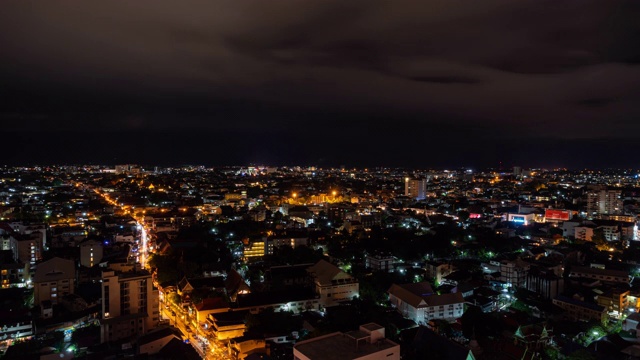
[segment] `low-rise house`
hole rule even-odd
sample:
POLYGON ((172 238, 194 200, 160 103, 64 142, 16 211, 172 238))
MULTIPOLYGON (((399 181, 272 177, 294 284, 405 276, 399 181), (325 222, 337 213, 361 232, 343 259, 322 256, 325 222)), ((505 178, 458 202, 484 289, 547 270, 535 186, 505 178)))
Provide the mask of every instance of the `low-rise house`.
POLYGON ((425 277, 428 279, 435 279, 436 283, 443 283, 443 278, 451 274, 454 270, 454 266, 447 262, 429 261, 425 262, 425 277))
POLYGON ((337 305, 342 302, 352 300, 359 295, 359 285, 358 280, 340 269, 336 266, 324 260, 320 261, 307 269, 307 271, 312 278, 315 286, 315 291, 319 296, 320 304, 325 307, 337 305))
POLYGON ((143 354, 151 355, 155 354, 161 351, 171 340, 175 339, 179 339, 172 328, 163 328, 140 336, 137 340, 137 353, 140 355, 145 355, 143 354))
POLYGON ((224 297, 217 297, 213 298, 205 298, 199 303, 195 305, 191 305, 189 308, 189 312, 194 326, 199 326, 201 327, 205 324, 209 314, 225 312, 229 310, 229 305, 224 297))

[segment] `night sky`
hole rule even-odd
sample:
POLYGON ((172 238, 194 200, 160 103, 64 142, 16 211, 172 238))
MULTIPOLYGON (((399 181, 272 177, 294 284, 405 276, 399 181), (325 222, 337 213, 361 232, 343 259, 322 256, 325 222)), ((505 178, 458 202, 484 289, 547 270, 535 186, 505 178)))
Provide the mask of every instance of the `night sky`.
POLYGON ((494 166, 553 167, 640 167, 640 0, 523 0, 319 1, 237 0, 49 1, 3 0, 0 6, 0 110, 2 162, 6 164, 84 163, 199 164, 212 165, 249 164, 345 166, 478 167, 494 166))

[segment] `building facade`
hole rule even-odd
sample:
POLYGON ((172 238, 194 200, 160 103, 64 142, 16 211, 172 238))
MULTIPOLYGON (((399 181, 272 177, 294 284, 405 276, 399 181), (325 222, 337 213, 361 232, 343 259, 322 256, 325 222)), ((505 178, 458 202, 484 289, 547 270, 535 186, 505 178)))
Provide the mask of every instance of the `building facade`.
POLYGON ((409 197, 416 200, 421 200, 426 198, 426 191, 427 179, 421 178, 423 179, 412 179, 408 177, 405 180, 405 196, 409 197))
POLYGON ((49 301, 53 304, 59 304, 59 297, 74 293, 76 273, 75 272, 75 265, 74 261, 56 257, 38 264, 33 280, 34 288, 34 305, 38 306, 45 301, 49 301))
POLYGON ((320 305, 325 307, 337 305, 341 302, 352 300, 359 295, 359 284, 357 279, 346 273, 336 266, 324 260, 320 261, 307 269, 307 271, 313 280, 315 291, 319 298, 320 305))
POLYGON ((558 296, 552 300, 553 305, 559 307, 562 311, 563 316, 574 321, 589 321, 593 320, 598 321, 604 324, 608 318, 606 309, 602 306, 562 296, 558 296))
POLYGON ((620 214, 623 209, 623 203, 621 197, 621 190, 614 190, 600 189, 587 192, 587 216, 590 218, 596 215, 602 214, 606 215, 615 214, 620 214))
POLYGON ((151 276, 147 271, 133 271, 125 273, 118 273, 114 271, 103 271, 102 276, 102 300, 101 329, 101 342, 108 342, 145 334, 156 327, 159 321, 158 290, 153 287, 151 276))

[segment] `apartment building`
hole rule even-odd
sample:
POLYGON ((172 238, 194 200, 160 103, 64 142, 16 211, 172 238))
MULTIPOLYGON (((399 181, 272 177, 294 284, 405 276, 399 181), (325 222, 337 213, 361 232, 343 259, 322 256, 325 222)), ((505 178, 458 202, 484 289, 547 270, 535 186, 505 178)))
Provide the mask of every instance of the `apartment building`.
POLYGON ((158 290, 154 288, 150 273, 146 271, 133 271, 122 273, 110 270, 102 272, 102 301, 101 330, 101 342, 107 342, 142 335, 152 330, 157 326, 159 319, 158 290))
POLYGON ((587 321, 596 320, 604 324, 608 317, 605 307, 598 305, 563 296, 558 296, 552 300, 553 305, 557 306, 563 310, 563 315, 568 318, 575 321, 587 321))

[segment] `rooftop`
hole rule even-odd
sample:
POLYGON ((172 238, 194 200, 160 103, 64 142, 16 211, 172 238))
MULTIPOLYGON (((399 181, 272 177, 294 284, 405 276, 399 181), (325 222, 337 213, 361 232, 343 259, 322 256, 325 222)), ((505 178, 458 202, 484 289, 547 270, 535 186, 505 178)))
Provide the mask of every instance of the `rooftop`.
MULTIPOLYGON (((372 344, 364 340, 356 341, 362 337, 355 337, 338 332, 320 337, 297 343, 294 348, 301 353, 311 359, 340 360, 349 360, 359 358, 396 347, 400 346, 390 340, 384 339, 379 342, 372 344)), ((353 333, 364 334, 366 333, 357 331, 353 333)), ((367 338, 368 334, 364 336, 367 338)))

